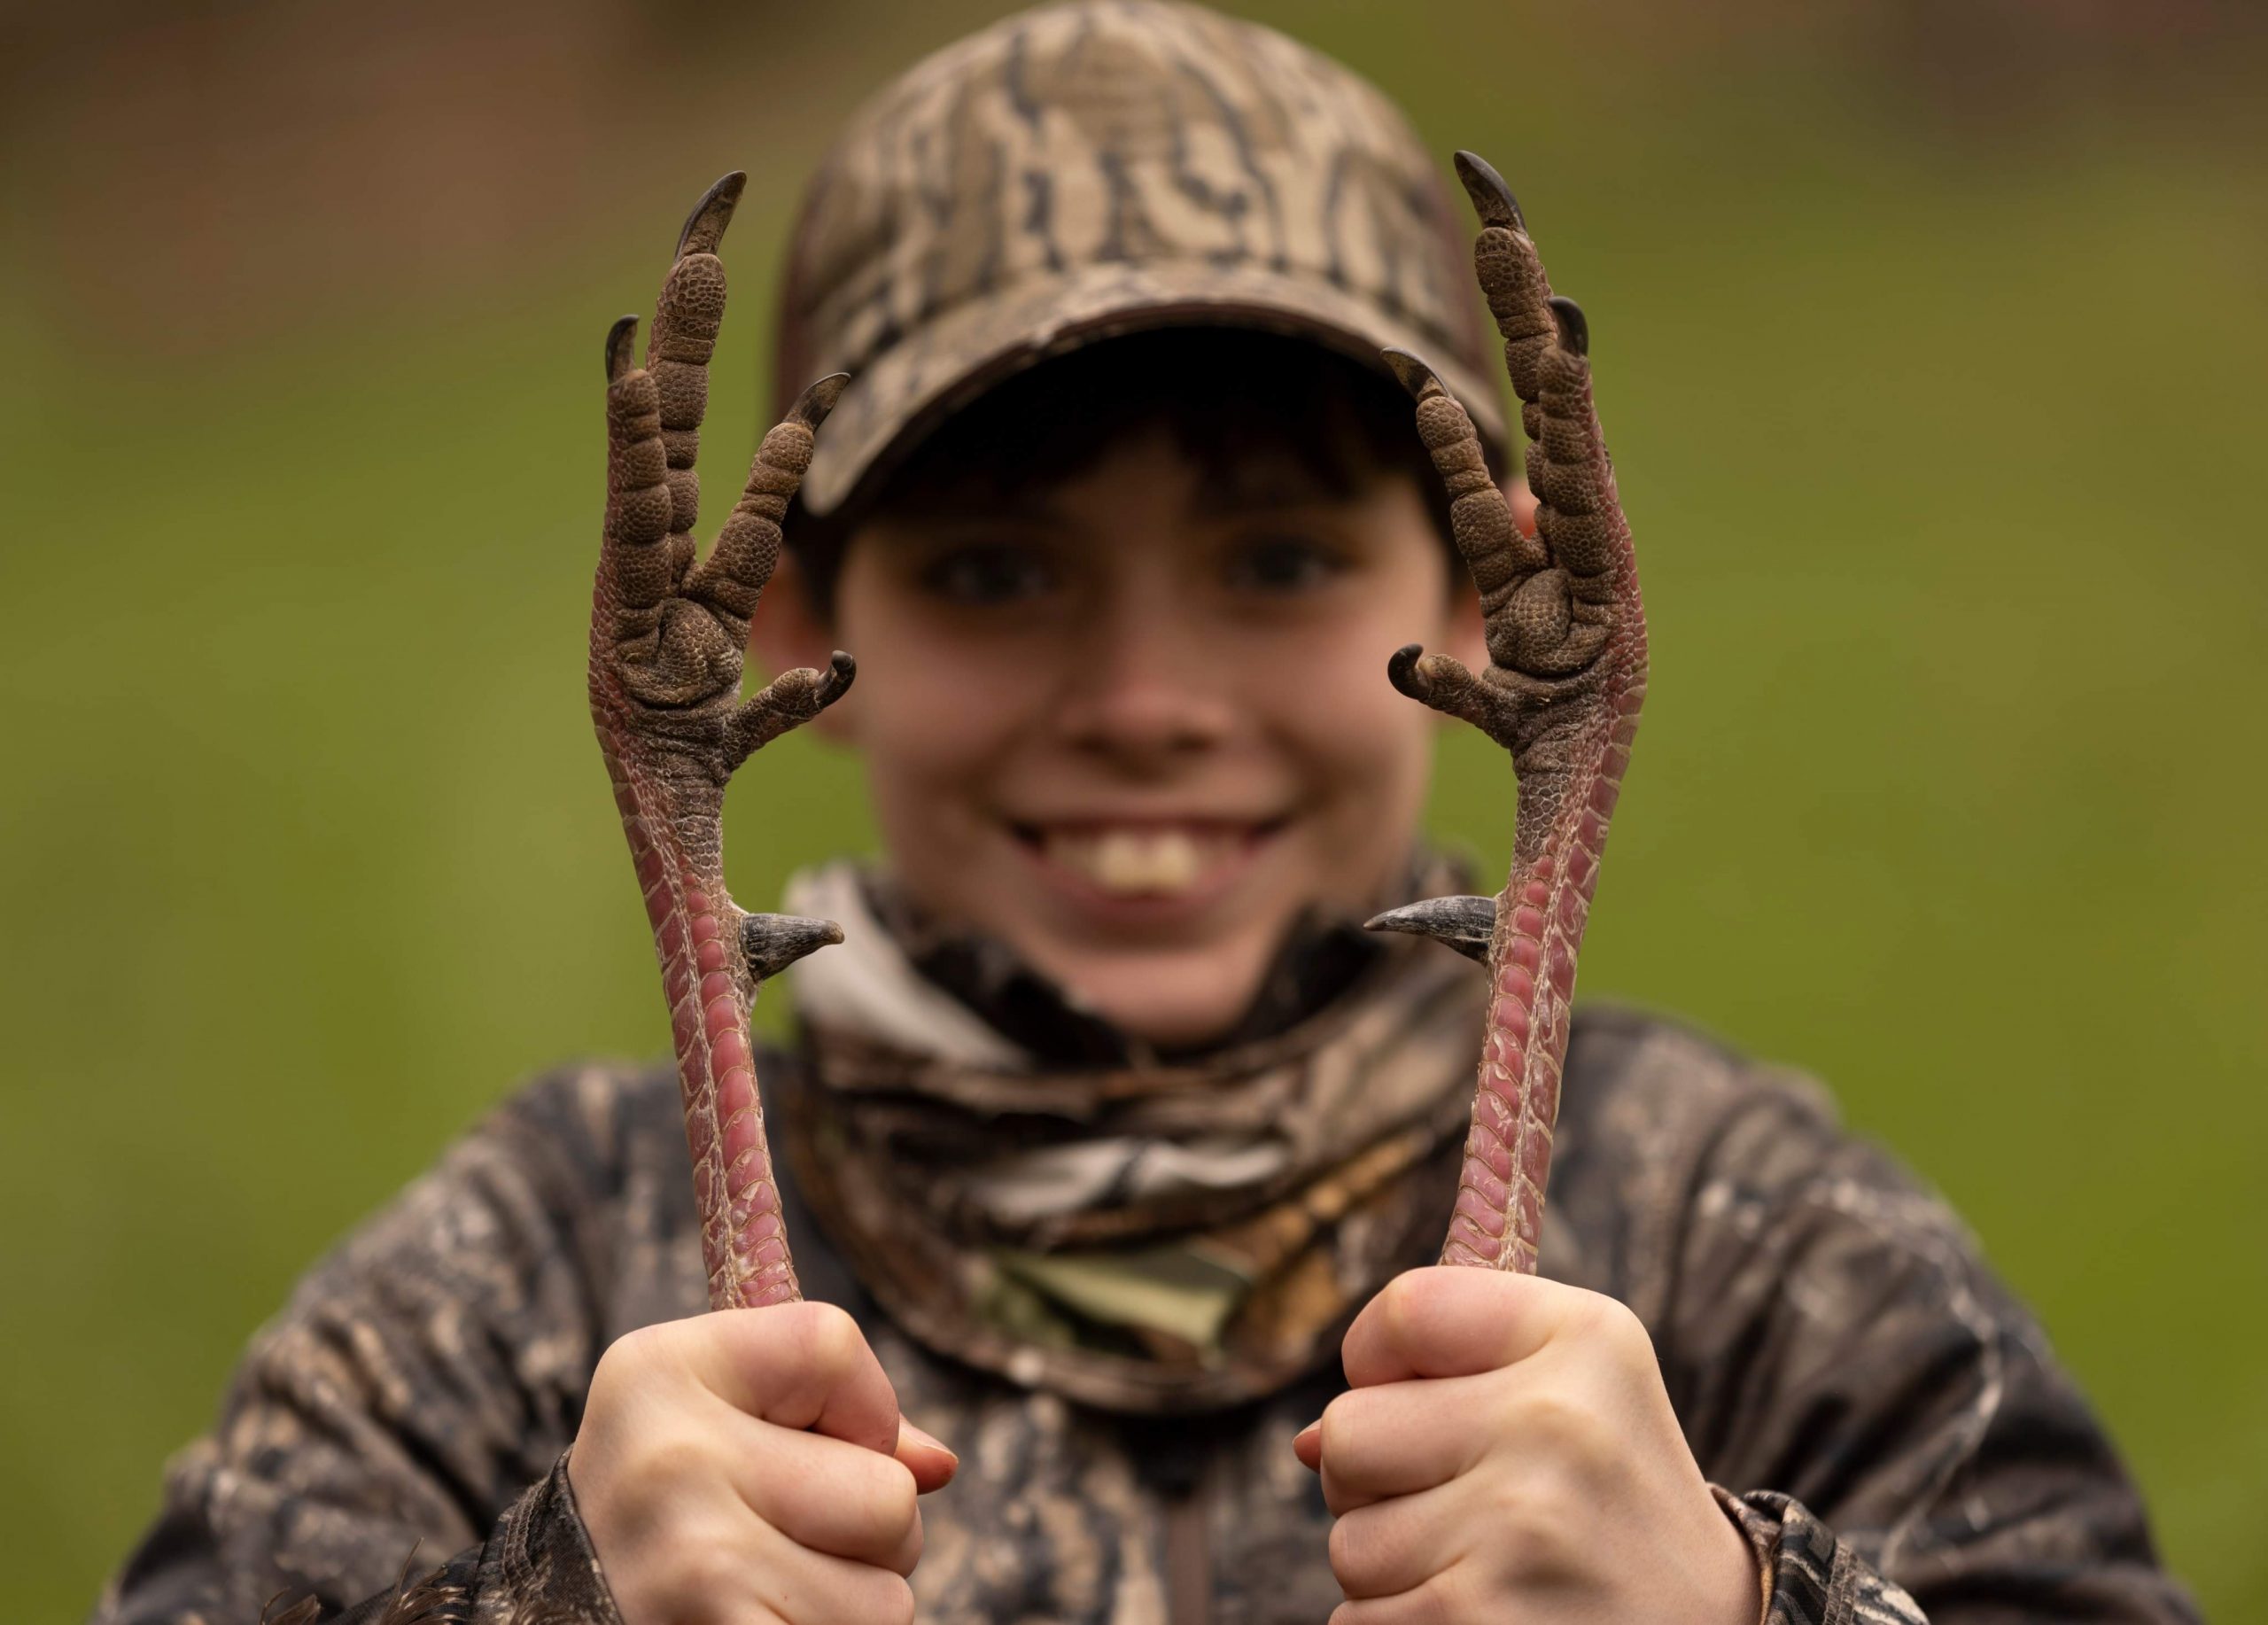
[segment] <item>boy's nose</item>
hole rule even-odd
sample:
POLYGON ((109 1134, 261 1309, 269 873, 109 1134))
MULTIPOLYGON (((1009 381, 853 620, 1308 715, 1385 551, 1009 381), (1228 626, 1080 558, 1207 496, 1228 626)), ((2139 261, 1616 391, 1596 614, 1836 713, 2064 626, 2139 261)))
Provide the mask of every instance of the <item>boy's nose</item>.
POLYGON ((1062 691, 1057 722, 1063 739, 1076 748, 1145 766, 1209 749, 1226 740, 1234 724, 1233 706, 1221 667, 1202 658, 1200 642, 1170 615, 1162 626, 1146 617, 1113 618, 1113 624, 1092 627, 1074 655, 1074 675, 1062 691))

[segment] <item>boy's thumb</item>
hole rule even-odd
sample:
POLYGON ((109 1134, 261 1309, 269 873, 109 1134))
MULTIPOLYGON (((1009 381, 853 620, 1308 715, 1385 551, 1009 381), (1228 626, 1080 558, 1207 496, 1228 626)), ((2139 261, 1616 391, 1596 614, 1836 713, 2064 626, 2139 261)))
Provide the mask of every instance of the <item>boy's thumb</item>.
POLYGON ((928 1494, 949 1483, 958 1470, 958 1456, 934 1436, 901 1417, 895 1456, 913 1475, 918 1493, 928 1494))

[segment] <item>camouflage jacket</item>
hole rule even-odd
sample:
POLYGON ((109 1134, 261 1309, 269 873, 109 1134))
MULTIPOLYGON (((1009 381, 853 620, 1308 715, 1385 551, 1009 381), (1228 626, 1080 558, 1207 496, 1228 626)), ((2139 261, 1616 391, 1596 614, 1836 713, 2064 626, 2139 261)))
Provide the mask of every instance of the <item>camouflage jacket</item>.
MULTIPOLYGON (((2156 1563, 2139 1498, 2081 1397, 1949 1211, 1879 1154, 1840 1131, 1821 1092, 1657 1020, 1587 1009, 1575 1024, 1554 1170, 1549 1274, 1619 1297, 1643 1319, 1695 1456, 1760 1553, 1766 1621, 2194 1621, 2194 1605, 2156 1563)), ((252 1621, 280 1591, 352 1617, 617 1624, 563 1469, 597 1357, 617 1336, 707 1305, 673 1075, 596 1065, 549 1075, 517 1094, 313 1272, 247 1352, 214 1429, 171 1462, 161 1515, 97 1606, 97 1625, 252 1621), (397 1596, 412 1547, 441 1570, 397 1596)), ((959 1479, 925 1504, 928 1551, 913 1578, 922 1618, 946 1625, 1020 1621, 1317 1625, 1340 1600, 1325 1558, 1329 1514, 1289 1442, 1340 1386, 1330 1368, 1261 1402, 1214 1418, 1130 1420, 1084 1411, 929 1355, 881 1315, 794 1202, 788 1210, 805 1289, 859 1318, 913 1419, 960 1450, 959 1479)))

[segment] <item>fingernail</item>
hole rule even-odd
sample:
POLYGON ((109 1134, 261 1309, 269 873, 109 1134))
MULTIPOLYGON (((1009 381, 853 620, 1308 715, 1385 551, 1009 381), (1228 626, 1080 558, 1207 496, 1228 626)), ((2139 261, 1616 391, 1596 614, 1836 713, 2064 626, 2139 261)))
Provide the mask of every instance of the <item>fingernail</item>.
POLYGON ((958 1454, 936 1437, 901 1417, 901 1436, 914 1442, 939 1451, 958 1461, 958 1454))

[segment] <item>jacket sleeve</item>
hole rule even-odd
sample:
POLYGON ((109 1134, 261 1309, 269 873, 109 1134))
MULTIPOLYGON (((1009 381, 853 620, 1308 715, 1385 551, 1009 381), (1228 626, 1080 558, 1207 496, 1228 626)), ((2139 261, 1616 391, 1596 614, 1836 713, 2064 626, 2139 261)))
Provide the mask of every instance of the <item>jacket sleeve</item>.
POLYGON ((1691 1173, 1656 1329, 1666 1381, 1699 1462, 1762 1559, 1770 1622, 1930 1621, 1935 1625, 2053 1621, 2194 1622, 2194 1605, 2158 1564, 2139 1496, 2104 1433, 2031 1318, 1983 1263, 1974 1241, 1946 1206, 1875 1148, 1844 1133, 1816 1092, 1766 1082, 1743 1092, 1716 1123, 1691 1173))
POLYGON ((596 1070, 545 1079, 498 1111, 302 1281, 284 1311, 257 1334, 232 1380, 215 1427, 169 1463, 160 1515, 97 1605, 95 1625, 219 1625, 346 1616, 363 1621, 536 1619, 614 1625, 617 1618, 568 1486, 564 1464, 599 1352, 620 1332, 666 1312, 622 1302, 625 1277, 651 1283, 666 1273, 667 1192, 685 1183, 640 1178, 619 1077, 596 1070))
POLYGON ((1738 1497, 1713 1484, 1712 1492, 1750 1543, 1759 1564, 1760 1625, 1928 1625, 1927 1618, 1910 1595, 1884 1577, 1801 1505, 1785 1496, 1758 1490, 1738 1497))

